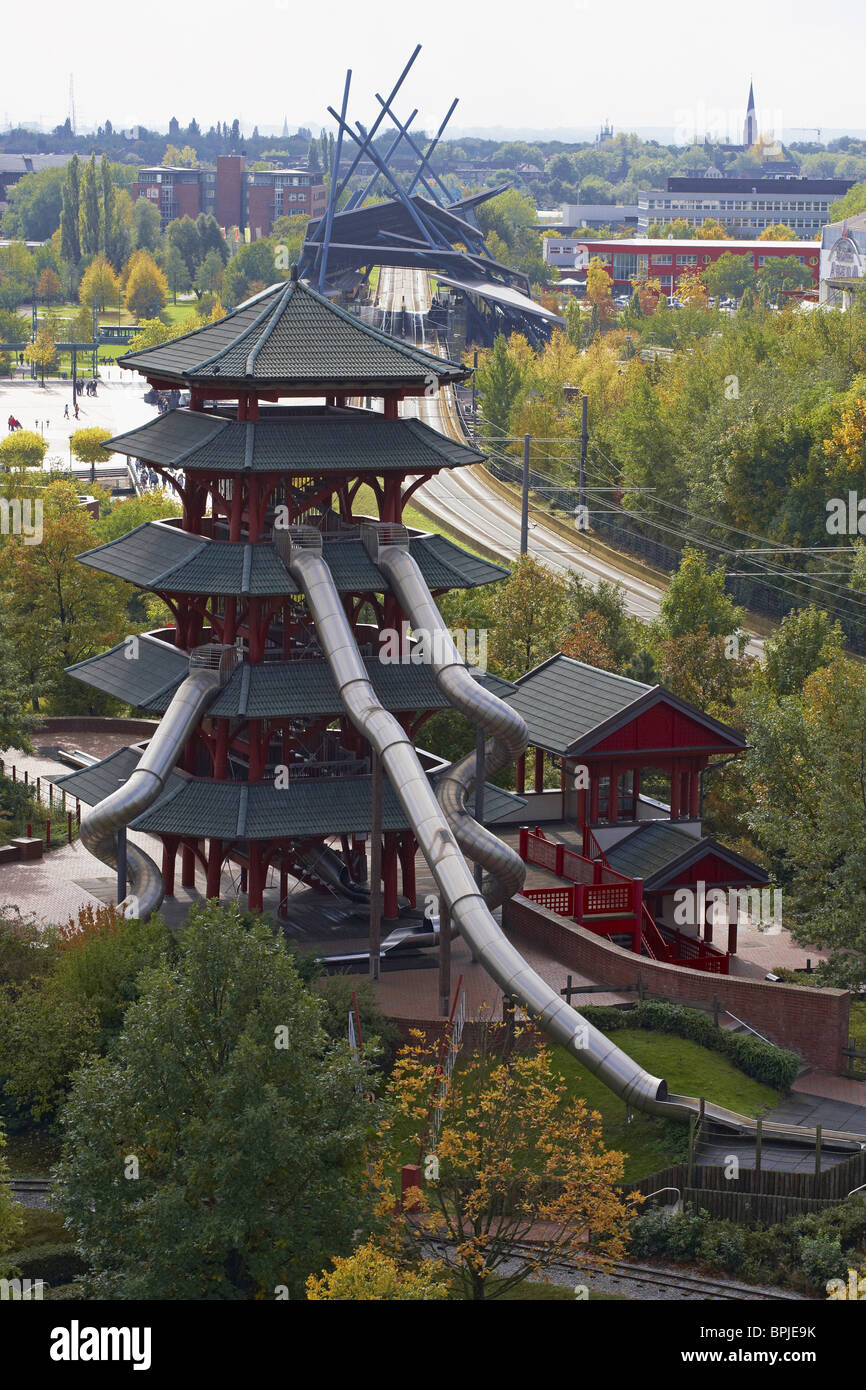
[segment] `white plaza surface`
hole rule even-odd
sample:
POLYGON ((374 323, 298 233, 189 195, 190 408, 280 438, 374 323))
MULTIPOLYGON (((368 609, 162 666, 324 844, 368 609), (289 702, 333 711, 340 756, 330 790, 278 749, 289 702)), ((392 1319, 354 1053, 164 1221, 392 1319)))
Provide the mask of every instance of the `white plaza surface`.
MULTIPOLYGON (((45 387, 29 380, 10 381, 0 378, 0 438, 8 433, 7 420, 11 414, 18 419, 25 430, 37 430, 49 443, 45 461, 61 468, 68 467, 70 460, 70 436, 78 429, 94 426, 105 428, 114 435, 141 425, 157 415, 156 407, 145 403, 143 397, 148 388, 146 381, 138 375, 113 366, 102 366, 96 399, 81 393, 79 397, 79 420, 74 419, 71 380, 46 379, 45 387), (64 408, 69 405, 69 419, 64 418, 64 408)), ((116 455, 106 468, 125 463, 125 457, 116 455)), ((79 379, 87 381, 92 379, 88 372, 82 372, 79 379)))

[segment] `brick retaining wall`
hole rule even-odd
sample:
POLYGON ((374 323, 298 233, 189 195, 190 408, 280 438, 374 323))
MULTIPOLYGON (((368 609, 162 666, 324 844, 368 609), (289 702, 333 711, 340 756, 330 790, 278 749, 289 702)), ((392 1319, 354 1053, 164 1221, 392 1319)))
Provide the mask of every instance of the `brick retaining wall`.
POLYGON ((613 987, 636 984, 638 968, 649 993, 675 1000, 706 1000, 708 1005, 716 995, 726 1010, 778 1045, 796 1051, 807 1063, 833 1074, 841 1074, 848 1064, 842 1050, 848 1045, 850 992, 836 989, 819 989, 729 976, 711 975, 684 967, 668 965, 635 955, 519 896, 503 905, 503 923, 519 950, 520 939, 542 944, 555 958, 589 978, 613 987))
POLYGON ((70 716, 46 717, 39 720, 35 733, 120 732, 136 735, 142 738, 151 736, 158 727, 160 721, 117 717, 82 716, 70 716))

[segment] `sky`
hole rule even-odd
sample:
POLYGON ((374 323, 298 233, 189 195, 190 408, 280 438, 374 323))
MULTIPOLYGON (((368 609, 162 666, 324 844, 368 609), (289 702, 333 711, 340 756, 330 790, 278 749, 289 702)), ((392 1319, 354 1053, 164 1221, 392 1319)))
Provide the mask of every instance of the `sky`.
POLYGON ((397 102, 404 117, 417 105, 416 130, 435 130, 454 96, 461 98, 448 132, 550 132, 597 128, 607 119, 616 130, 651 129, 673 132, 679 144, 705 132, 740 140, 749 81, 753 79, 760 129, 785 140, 814 138, 812 130, 866 130, 862 75, 866 68, 866 8, 861 0, 730 0, 716 7, 677 0, 556 0, 543 6, 504 0, 442 0, 430 6, 398 0, 330 0, 316 7, 296 0, 206 0, 146 0, 142 6, 116 5, 94 11, 59 0, 40 0, 37 6, 7 6, 3 26, 6 55, 0 90, 0 123, 60 124, 69 113, 69 76, 73 73, 77 129, 110 121, 118 128, 139 124, 164 131, 172 114, 184 125, 194 116, 202 127, 237 116, 245 133, 258 126, 332 125, 325 108, 340 105, 346 69, 353 68, 350 116, 368 125, 377 109, 374 93, 389 91, 417 42, 423 46, 397 102))

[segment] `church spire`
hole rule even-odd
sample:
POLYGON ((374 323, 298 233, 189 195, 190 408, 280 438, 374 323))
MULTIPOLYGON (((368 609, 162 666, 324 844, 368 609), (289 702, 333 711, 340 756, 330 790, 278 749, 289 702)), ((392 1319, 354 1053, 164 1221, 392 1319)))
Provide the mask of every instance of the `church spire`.
POLYGON ((743 145, 745 149, 749 149, 757 143, 758 134, 753 85, 750 79, 750 84, 746 117, 743 130, 743 145))

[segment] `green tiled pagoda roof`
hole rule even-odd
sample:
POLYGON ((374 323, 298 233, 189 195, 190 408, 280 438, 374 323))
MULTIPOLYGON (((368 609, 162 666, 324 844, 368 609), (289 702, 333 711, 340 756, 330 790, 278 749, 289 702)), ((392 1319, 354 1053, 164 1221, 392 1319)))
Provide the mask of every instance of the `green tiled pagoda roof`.
POLYGON ((565 754, 576 740, 647 694, 654 687, 582 663, 559 653, 518 680, 516 691, 506 698, 528 723, 531 744, 560 755, 565 754))
MULTIPOLYGON (((307 837, 370 831, 370 776, 338 778, 298 778, 280 791, 273 784, 199 781, 174 773, 170 775, 164 795, 131 824, 134 830, 232 840, 307 837)), ((87 805, 94 805, 128 779, 141 758, 139 750, 124 747, 94 766, 56 778, 56 784, 87 805)), ((525 800, 486 782, 484 804, 484 823, 491 824, 525 806, 525 800)), ((408 820, 386 777, 383 800, 383 830, 409 830, 408 820)))
MULTIPOLYGON (((298 593, 297 587, 281 562, 272 544, 219 541, 194 536, 161 522, 148 522, 111 542, 76 557, 96 569, 127 580, 138 587, 166 593, 203 594, 263 597, 298 593)), ((430 589, 449 589, 480 586, 507 577, 506 569, 470 555, 445 538, 436 535, 412 536, 409 547, 430 589)), ((324 542, 323 555, 339 592, 386 592, 386 582, 367 554, 360 539, 324 542)))
MULTIPOLYGON (((370 779, 367 775, 341 778, 299 778, 280 791, 271 784, 189 781, 170 793, 131 823, 133 829, 155 833, 213 837, 232 840, 286 838, 302 839, 338 833, 364 833, 370 830, 370 779)), ((490 824, 525 805, 525 800, 490 784, 485 784, 485 822, 490 824)), ((384 782, 382 829, 399 831, 412 828, 388 780, 384 782)))
POLYGON ((318 294, 305 281, 291 281, 273 286, 247 302, 221 320, 169 342, 121 357, 120 363, 155 380, 196 385, 282 386, 287 389, 315 388, 318 395, 330 390, 362 395, 378 389, 422 391, 427 385, 465 379, 469 369, 398 341, 364 323, 318 294))
MULTIPOLYGON (((286 661, 240 666, 209 708, 209 716, 259 718, 289 715, 297 718, 335 716, 343 711, 328 664, 323 660, 286 661)), ((71 676, 133 706, 154 713, 164 713, 175 690, 188 672, 187 654, 157 639, 145 637, 138 640, 137 655, 130 659, 127 641, 97 656, 66 669, 71 676)), ((438 690, 429 665, 386 664, 373 657, 366 662, 374 689, 385 708, 396 712, 446 708, 448 703, 438 690)), ((490 675, 481 682, 498 694, 510 692, 515 687, 490 675)))
POLYGON ((281 418, 265 417, 257 421, 241 422, 211 413, 178 409, 166 413, 136 429, 107 440, 109 449, 159 465, 220 474, 245 471, 317 476, 338 473, 381 475, 390 471, 418 474, 480 462, 484 455, 441 434, 419 420, 410 418, 391 420, 376 412, 328 409, 316 410, 282 407, 281 418))
POLYGON ((644 824, 605 851, 606 858, 613 869, 630 877, 643 879, 645 889, 658 892, 675 880, 685 868, 708 855, 715 856, 731 866, 733 881, 761 884, 768 882, 768 874, 763 868, 709 837, 699 838, 666 821, 652 821, 644 824))

